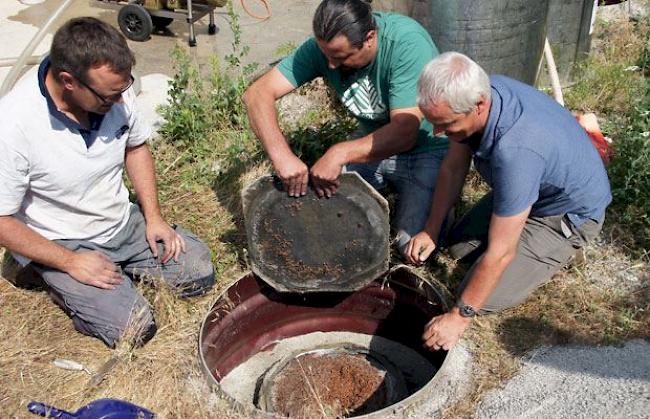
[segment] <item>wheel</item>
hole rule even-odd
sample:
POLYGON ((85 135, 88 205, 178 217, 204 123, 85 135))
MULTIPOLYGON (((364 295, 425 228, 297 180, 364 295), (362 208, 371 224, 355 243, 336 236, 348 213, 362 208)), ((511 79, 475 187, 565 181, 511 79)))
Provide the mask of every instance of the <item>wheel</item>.
POLYGON ((121 30, 126 37, 134 41, 144 41, 150 38, 153 27, 152 19, 148 12, 142 6, 135 4, 130 4, 122 7, 119 12, 118 17, 118 23, 121 30))
POLYGON ((209 35, 213 35, 216 34, 216 25, 214 24, 210 24, 208 27, 208 33, 209 35))
POLYGON ((170 25, 173 21, 173 18, 167 17, 155 16, 151 16, 152 21, 153 25, 156 29, 161 30, 165 28, 170 25))

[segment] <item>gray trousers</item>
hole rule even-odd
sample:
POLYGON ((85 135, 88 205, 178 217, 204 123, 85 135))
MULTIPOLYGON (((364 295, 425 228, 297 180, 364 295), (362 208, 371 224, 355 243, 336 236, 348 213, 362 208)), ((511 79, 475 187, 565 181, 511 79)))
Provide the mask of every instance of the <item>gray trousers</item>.
MULTIPOLYGON (((81 283, 65 273, 37 263, 29 264, 40 275, 50 288, 50 294, 55 302, 60 305, 72 319, 76 329, 85 334, 99 338, 112 348, 127 331, 133 334, 137 344, 142 344, 152 338, 156 331, 156 327, 151 307, 134 286, 132 279, 140 277, 161 278, 182 297, 202 294, 214 285, 214 274, 209 248, 192 233, 178 227, 174 229, 182 236, 186 243, 186 252, 181 254, 178 263, 171 259, 163 265, 153 256, 145 237, 145 220, 138 206, 133 205, 129 221, 114 238, 103 244, 97 244, 85 241, 73 240, 57 240, 56 242, 73 251, 98 251, 108 256, 122 271, 123 282, 113 290, 102 289, 81 283)), ((163 255, 161 242, 159 248, 159 255, 163 255)))
MULTIPOLYGON (((520 304, 537 288, 547 282, 560 269, 567 264, 576 251, 595 238, 600 231, 604 220, 597 222, 589 219, 579 227, 575 227, 565 215, 543 217, 529 217, 526 223, 519 241, 517 253, 514 259, 504 272, 497 286, 479 312, 483 314, 500 311, 520 304)), ((479 258, 487 248, 489 224, 492 212, 492 194, 488 193, 451 228, 446 238, 446 244, 452 257, 472 265, 460 285, 456 295, 460 296, 476 267, 479 258)))

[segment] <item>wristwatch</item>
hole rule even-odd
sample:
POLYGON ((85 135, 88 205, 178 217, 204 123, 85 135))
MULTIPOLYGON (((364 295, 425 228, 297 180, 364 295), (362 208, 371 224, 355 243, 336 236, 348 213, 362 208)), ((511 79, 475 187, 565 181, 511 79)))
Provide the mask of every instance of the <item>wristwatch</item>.
POLYGON ((463 317, 469 318, 474 317, 477 313, 475 309, 471 306, 466 304, 459 298, 455 306, 459 308, 459 314, 463 317))

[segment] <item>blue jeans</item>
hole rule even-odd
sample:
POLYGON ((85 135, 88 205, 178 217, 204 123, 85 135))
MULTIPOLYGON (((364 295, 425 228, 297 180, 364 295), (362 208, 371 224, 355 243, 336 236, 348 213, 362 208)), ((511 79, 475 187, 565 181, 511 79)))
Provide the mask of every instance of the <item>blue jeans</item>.
POLYGON ((438 173, 442 162, 447 153, 447 149, 437 150, 416 150, 399 154, 378 162, 346 165, 345 171, 358 173, 378 191, 384 190, 389 183, 397 190, 396 214, 392 221, 396 235, 395 240, 402 255, 411 237, 423 230, 430 212, 433 195, 438 173))

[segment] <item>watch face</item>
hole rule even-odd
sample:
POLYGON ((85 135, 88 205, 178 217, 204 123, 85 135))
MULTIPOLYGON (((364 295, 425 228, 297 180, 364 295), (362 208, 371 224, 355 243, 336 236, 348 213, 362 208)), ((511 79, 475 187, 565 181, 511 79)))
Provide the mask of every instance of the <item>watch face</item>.
POLYGON ((467 305, 462 305, 464 306, 459 307, 459 309, 461 316, 466 317, 471 317, 475 316, 476 312, 475 311, 472 307, 467 305))
POLYGON ((477 314, 475 309, 471 306, 466 304, 461 300, 459 299, 456 304, 456 307, 460 308, 459 309, 459 314, 463 317, 472 317, 476 315, 477 314))

